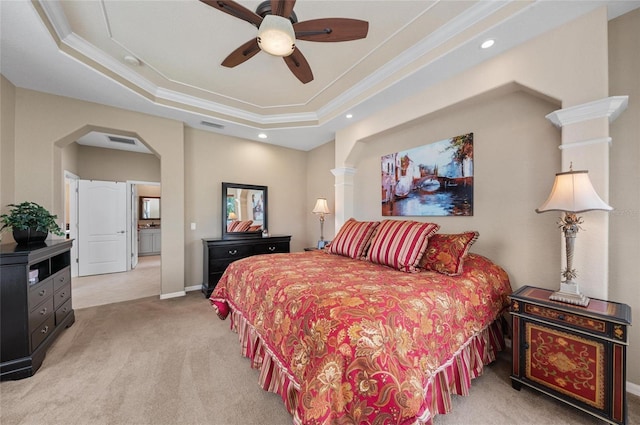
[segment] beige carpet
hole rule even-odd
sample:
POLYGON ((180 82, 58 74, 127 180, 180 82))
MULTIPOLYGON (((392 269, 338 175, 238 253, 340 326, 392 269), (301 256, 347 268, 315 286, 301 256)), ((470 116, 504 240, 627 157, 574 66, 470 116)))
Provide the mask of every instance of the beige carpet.
POLYGON ((79 277, 73 277, 72 282, 73 304, 74 309, 90 307, 155 296, 159 296, 161 291, 161 255, 139 257, 137 267, 131 271, 79 277))
MULTIPOLYGON (((77 310, 75 324, 64 332, 50 349, 42 367, 33 377, 18 381, 1 382, 0 387, 0 423, 4 425, 25 424, 98 424, 165 425, 216 424, 224 425, 291 424, 292 420, 278 396, 263 391, 257 386, 258 374, 241 355, 237 335, 229 331, 229 322, 218 319, 201 293, 193 292, 184 297, 164 300, 155 297, 77 310)), ((509 377, 510 366, 508 356, 504 356, 475 380, 469 397, 454 397, 454 412, 436 417, 433 424, 597 424, 601 422, 575 409, 528 389, 517 392, 511 388, 509 377)), ((640 424, 640 401, 632 396, 630 423, 640 424)))

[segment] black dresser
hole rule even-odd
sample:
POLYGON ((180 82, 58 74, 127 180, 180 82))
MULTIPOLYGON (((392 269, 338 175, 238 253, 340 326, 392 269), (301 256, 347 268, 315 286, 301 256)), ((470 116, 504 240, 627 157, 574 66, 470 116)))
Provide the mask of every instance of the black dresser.
POLYGON ((254 255, 280 253, 286 253, 290 252, 290 242, 291 236, 273 236, 261 238, 233 239, 202 239, 203 243, 203 277, 202 292, 208 299, 228 265, 234 261, 254 255))
POLYGON ((25 246, 14 244, 0 245, 0 319, 1 323, 0 346, 0 376, 2 380, 23 378, 31 376, 36 372, 43 362, 47 349, 64 329, 72 325, 76 319, 72 308, 71 289, 70 252, 72 240, 60 240, 25 246))

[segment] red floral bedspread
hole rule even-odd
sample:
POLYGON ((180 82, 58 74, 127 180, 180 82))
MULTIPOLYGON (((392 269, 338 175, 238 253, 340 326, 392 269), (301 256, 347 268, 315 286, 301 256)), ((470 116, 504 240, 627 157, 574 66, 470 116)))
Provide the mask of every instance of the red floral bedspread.
POLYGON ((433 272, 405 273, 365 261, 314 251, 310 252, 254 256, 231 263, 210 298, 222 319, 231 311, 233 329, 251 336, 243 341, 245 354, 254 359, 254 367, 260 367, 267 358, 270 362, 267 373, 277 372, 273 377, 262 377, 265 388, 280 393, 294 417, 294 422, 305 424, 408 424, 431 418, 431 404, 425 401, 435 376, 447 362, 451 363, 465 345, 493 322, 507 305, 511 287, 505 271, 484 257, 472 254, 466 259, 464 273, 454 278, 433 272))

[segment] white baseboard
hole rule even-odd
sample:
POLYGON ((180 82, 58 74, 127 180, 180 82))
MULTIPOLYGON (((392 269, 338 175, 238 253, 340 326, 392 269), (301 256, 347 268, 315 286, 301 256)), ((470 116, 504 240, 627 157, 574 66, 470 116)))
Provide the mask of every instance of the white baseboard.
POLYGON ((203 285, 195 285, 193 286, 185 287, 185 292, 197 291, 201 290, 202 286, 203 285))
POLYGON ((628 381, 626 382, 626 386, 627 392, 628 392, 634 395, 639 396, 640 396, 640 385, 632 383, 628 381))
POLYGON ((183 291, 173 292, 175 293, 162 294, 160 295, 160 299, 167 299, 184 296, 186 295, 186 293, 183 289, 183 291))

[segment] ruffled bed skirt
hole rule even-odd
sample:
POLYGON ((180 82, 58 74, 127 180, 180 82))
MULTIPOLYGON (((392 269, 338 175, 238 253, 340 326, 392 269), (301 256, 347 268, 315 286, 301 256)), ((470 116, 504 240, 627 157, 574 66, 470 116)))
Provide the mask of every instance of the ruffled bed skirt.
MULTIPOLYGON (((446 414, 452 410, 451 394, 467 396, 471 385, 471 380, 481 375, 484 366, 496 360, 497 353, 505 348, 503 329, 504 318, 501 314, 497 320, 470 338, 457 352, 452 359, 441 366, 427 385, 425 392, 426 396, 421 411, 421 416, 404 424, 431 425, 433 417, 438 414, 446 414)), ((288 410, 293 416, 294 424, 301 425, 302 421, 296 414, 300 385, 274 353, 265 345, 255 329, 237 309, 230 309, 231 329, 238 334, 242 349, 242 355, 250 359, 252 368, 260 370, 259 383, 264 390, 279 394, 288 410)), ((226 311, 223 316, 218 309, 222 303, 212 302, 221 318, 227 317, 226 311)))

